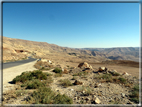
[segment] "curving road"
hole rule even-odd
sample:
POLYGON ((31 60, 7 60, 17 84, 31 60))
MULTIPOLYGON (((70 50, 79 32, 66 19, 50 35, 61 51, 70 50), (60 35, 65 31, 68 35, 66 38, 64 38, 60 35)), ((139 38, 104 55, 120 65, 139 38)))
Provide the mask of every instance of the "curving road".
POLYGON ((16 66, 23 64, 29 63, 30 62, 38 60, 30 57, 28 57, 28 59, 14 62, 3 63, 3 69, 4 69, 16 66))

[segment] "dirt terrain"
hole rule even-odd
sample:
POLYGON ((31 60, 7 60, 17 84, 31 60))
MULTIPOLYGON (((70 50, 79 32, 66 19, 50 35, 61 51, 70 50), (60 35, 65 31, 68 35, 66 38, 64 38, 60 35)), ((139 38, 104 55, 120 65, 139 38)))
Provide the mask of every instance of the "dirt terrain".
MULTIPOLYGON (((125 72, 132 75, 126 76, 129 80, 136 82, 135 83, 139 82, 134 77, 138 78, 139 76, 139 68, 137 67, 133 67, 116 65, 96 64, 89 64, 92 66, 93 70, 90 70, 89 74, 88 74, 85 76, 76 76, 77 80, 81 81, 84 84, 80 85, 75 85, 67 87, 62 87, 64 86, 60 85, 60 80, 68 79, 73 85, 75 81, 75 80, 71 79, 75 76, 72 75, 76 73, 82 72, 83 69, 82 69, 78 67, 79 63, 74 62, 63 62, 60 60, 58 60, 58 62, 52 60, 53 63, 54 61, 54 66, 60 65, 61 68, 67 68, 69 72, 70 69, 72 72, 65 74, 64 74, 60 77, 55 77, 56 73, 52 71, 55 69, 53 68, 49 70, 42 70, 42 72, 46 72, 51 74, 53 75, 52 77, 53 81, 50 85, 51 89, 55 92, 58 92, 62 94, 62 95, 65 94, 71 98, 73 99, 73 103, 76 104, 94 104, 90 102, 96 97, 102 102, 99 104, 116 104, 114 103, 123 104, 135 104, 135 103, 130 101, 128 96, 129 96, 131 89, 132 88, 126 87, 123 84, 109 83, 102 82, 99 80, 94 79, 94 77, 98 74, 94 73, 97 72, 99 67, 105 66, 111 70, 115 70, 119 73, 121 74, 125 72), (83 95, 82 96, 83 92, 78 90, 83 90, 83 87, 89 87, 92 93, 89 96, 83 95), (96 88, 95 87, 96 82, 102 84, 96 88), (84 100, 87 99, 89 100, 84 100)), ((7 82, 9 82, 18 75, 25 71, 31 71, 35 69, 37 69, 33 67, 36 62, 30 62, 32 63, 25 64, 18 67, 8 68, 10 69, 5 69, 3 72, 3 104, 26 104, 25 102, 26 98, 28 98, 34 90, 30 89, 24 90, 27 91, 26 94, 19 96, 15 100, 15 97, 10 98, 11 94, 8 92, 15 92, 15 90, 21 90, 21 89, 18 84, 12 84, 7 82), (8 78, 7 76, 8 74, 8 78)))

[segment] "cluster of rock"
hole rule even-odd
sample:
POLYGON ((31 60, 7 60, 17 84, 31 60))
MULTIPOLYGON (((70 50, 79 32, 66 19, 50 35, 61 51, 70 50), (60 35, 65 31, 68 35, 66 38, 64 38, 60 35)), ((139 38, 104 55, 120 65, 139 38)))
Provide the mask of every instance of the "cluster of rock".
MULTIPOLYGON (((118 73, 116 70, 111 70, 105 67, 99 67, 98 72, 109 73, 113 75, 113 74, 118 73)), ((119 74, 128 76, 132 74, 129 74, 126 72, 122 73, 119 73, 119 74)))

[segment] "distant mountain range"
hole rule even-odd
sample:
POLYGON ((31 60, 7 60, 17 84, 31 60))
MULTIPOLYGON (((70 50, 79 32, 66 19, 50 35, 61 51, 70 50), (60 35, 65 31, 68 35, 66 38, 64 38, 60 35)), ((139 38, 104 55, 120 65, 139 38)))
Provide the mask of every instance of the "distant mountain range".
POLYGON ((36 57, 42 57, 44 56, 53 54, 58 55, 62 55, 73 56, 77 58, 89 58, 93 60, 94 61, 113 60, 126 60, 139 61, 139 47, 134 47, 116 48, 74 48, 62 47, 54 44, 50 44, 45 42, 38 42, 26 40, 9 38, 7 37, 3 37, 3 60, 11 60, 14 58, 23 58, 26 56, 32 55, 36 55, 36 57), (20 57, 21 55, 23 57, 20 57), (17 57, 18 55, 19 57, 17 57))
POLYGON ((84 50, 89 50, 93 52, 98 52, 102 54, 106 55, 106 57, 110 58, 108 59, 119 60, 130 60, 137 61, 138 63, 139 59, 139 49, 141 48, 137 47, 119 47, 117 48, 81 48, 84 50))

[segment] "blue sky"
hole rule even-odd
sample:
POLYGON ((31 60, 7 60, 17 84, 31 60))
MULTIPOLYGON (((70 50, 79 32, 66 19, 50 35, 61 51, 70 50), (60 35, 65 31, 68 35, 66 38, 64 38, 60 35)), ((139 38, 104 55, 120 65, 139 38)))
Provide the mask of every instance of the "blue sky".
POLYGON ((140 40, 139 17, 139 3, 3 3, 3 36, 34 41, 45 42, 52 44, 54 44, 65 47, 78 48, 99 48, 122 47, 138 47, 140 44, 140 40))

